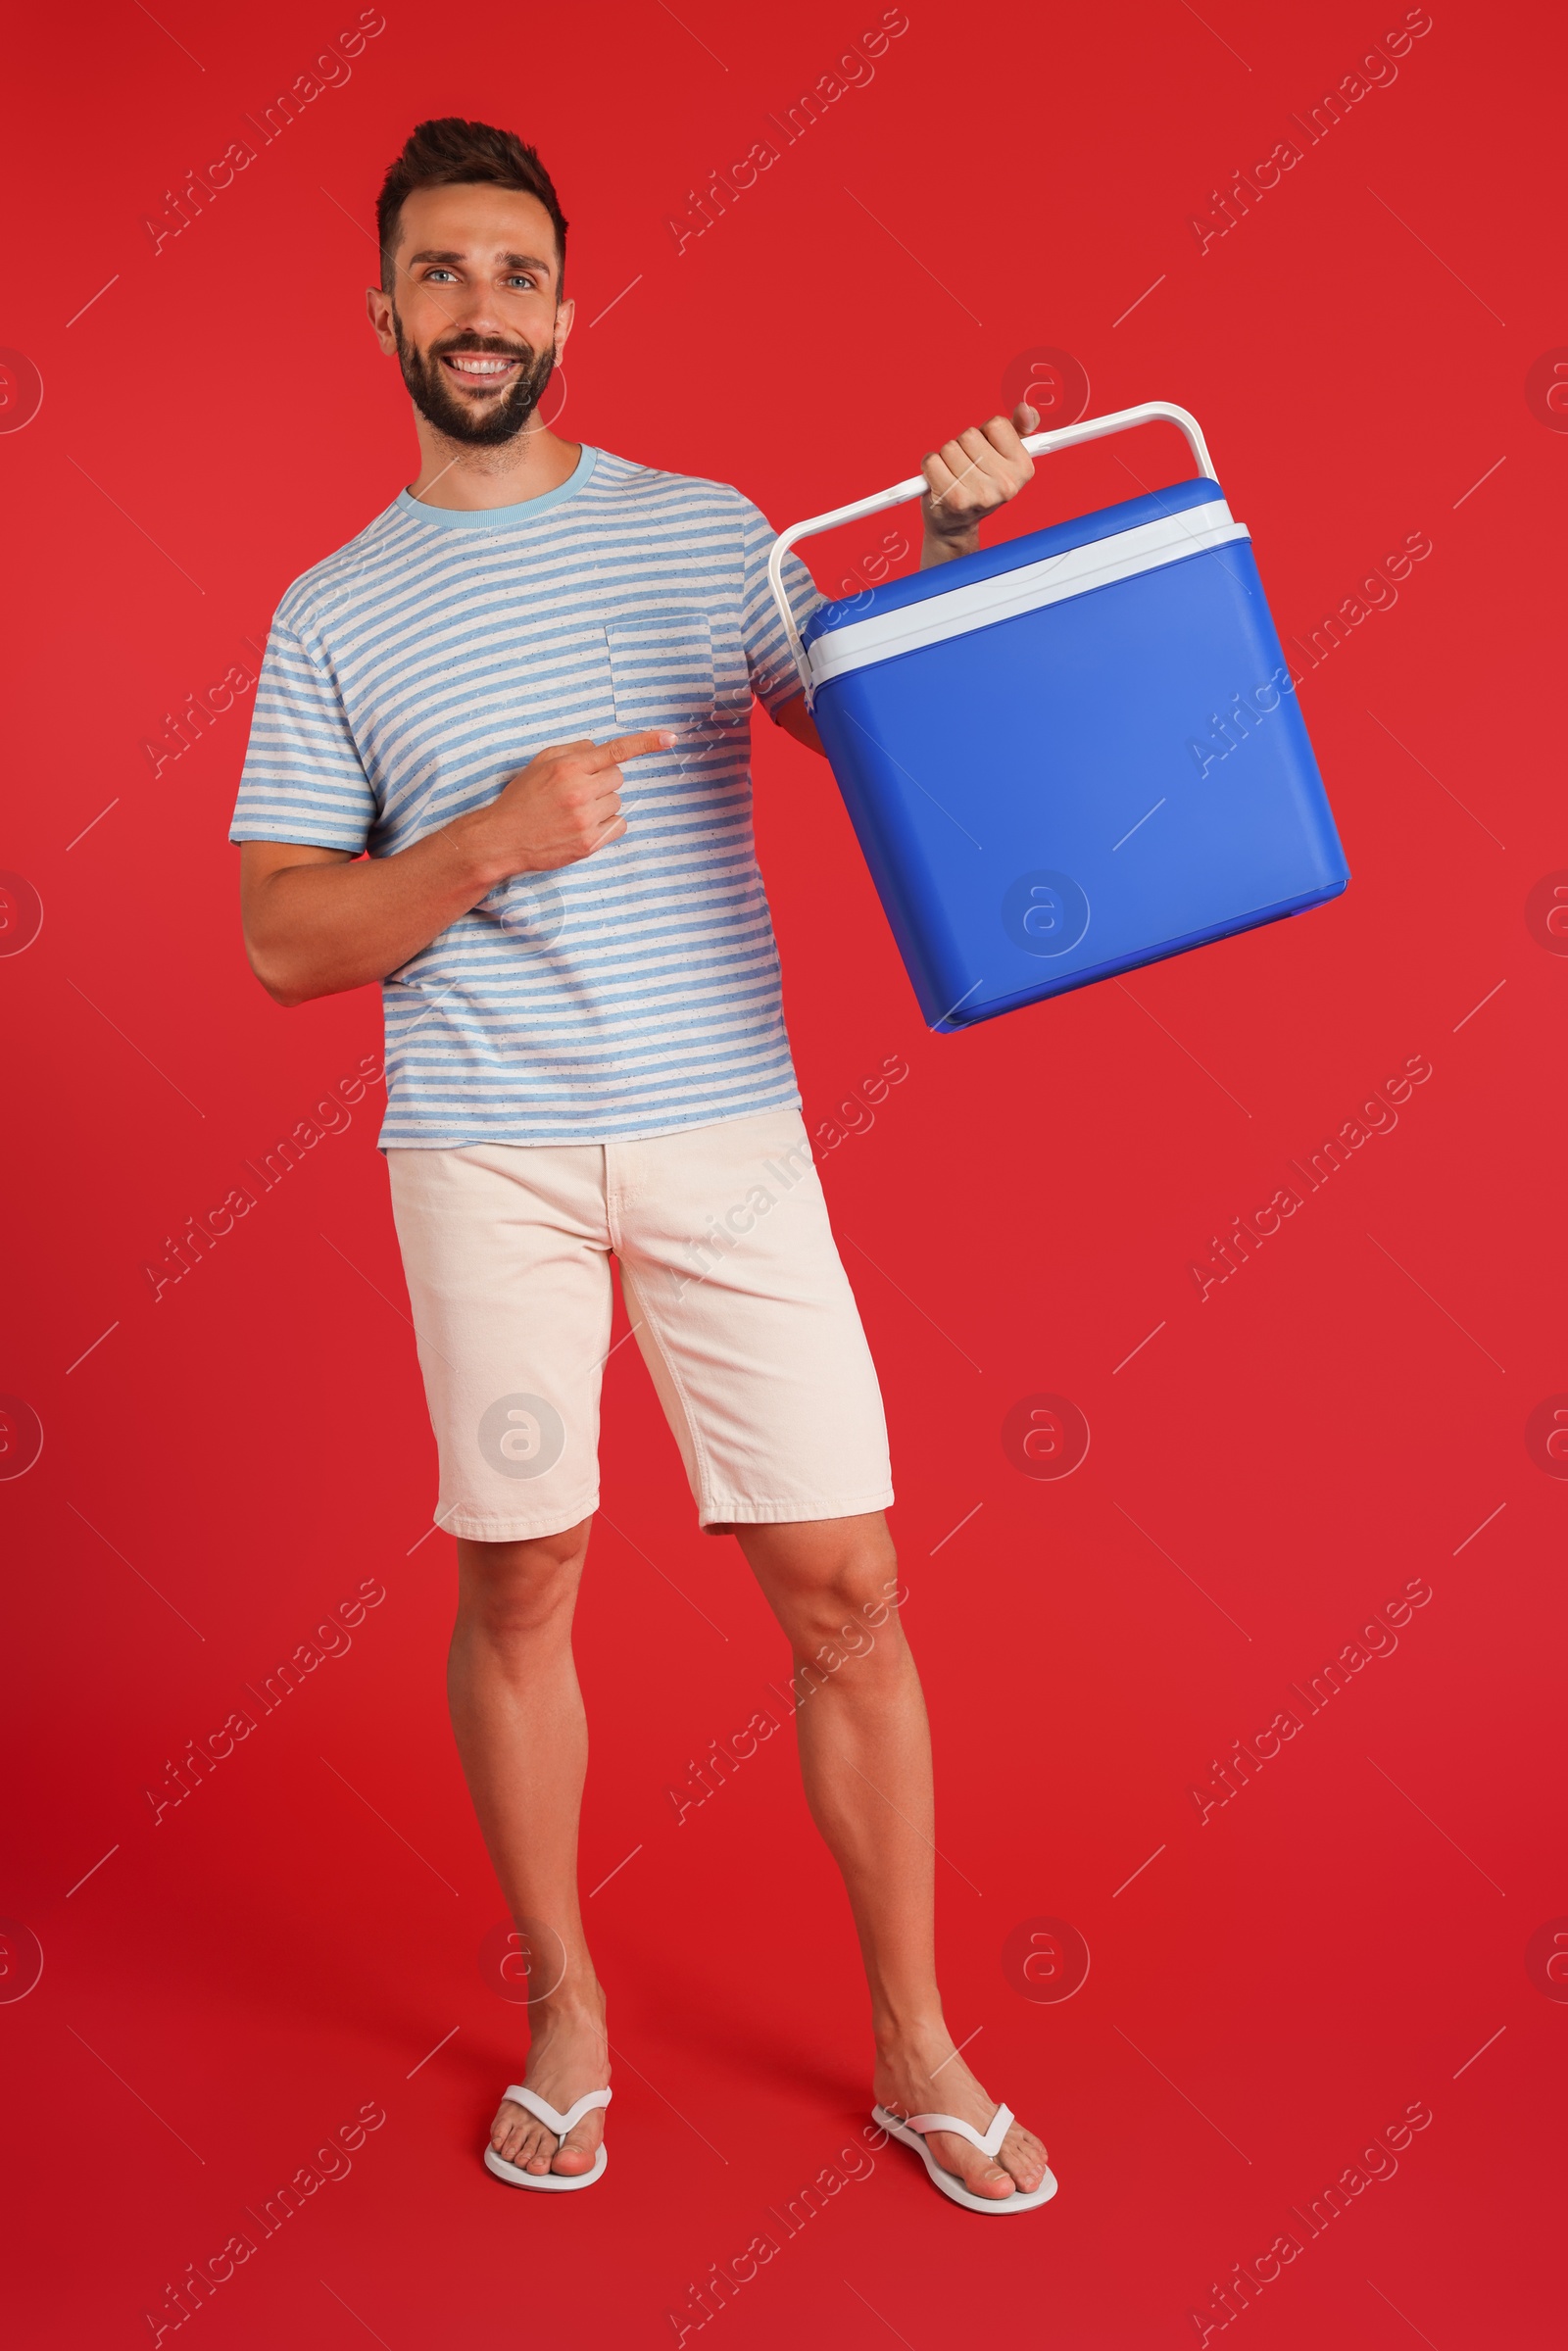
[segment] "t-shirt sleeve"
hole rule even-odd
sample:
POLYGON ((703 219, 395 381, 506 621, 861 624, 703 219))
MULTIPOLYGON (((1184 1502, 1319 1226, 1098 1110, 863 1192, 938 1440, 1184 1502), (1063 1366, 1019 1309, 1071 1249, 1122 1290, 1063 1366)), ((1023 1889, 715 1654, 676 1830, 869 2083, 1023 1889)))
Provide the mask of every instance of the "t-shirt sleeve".
POLYGON ((274 619, 265 654, 229 840, 236 842, 270 840, 362 852, 378 815, 376 799, 355 743, 336 684, 290 628, 274 619))
MULTIPOLYGON (((741 630, 754 693, 770 716, 804 690, 767 577, 767 562, 776 535, 760 512, 748 503, 745 515, 741 630)), ((791 552, 783 562, 783 582, 798 627, 803 628, 810 613, 825 601, 804 563, 791 552)))

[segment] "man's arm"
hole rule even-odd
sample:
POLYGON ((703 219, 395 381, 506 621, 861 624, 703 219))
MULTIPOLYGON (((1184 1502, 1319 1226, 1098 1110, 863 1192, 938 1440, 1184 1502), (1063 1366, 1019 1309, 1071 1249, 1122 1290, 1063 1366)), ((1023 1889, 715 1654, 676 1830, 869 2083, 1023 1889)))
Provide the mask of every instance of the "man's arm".
POLYGON ((923 569, 977 550, 979 522, 1022 490, 1033 476, 1034 465, 1021 439, 1039 430, 1039 414, 1027 404, 1019 404, 1010 419, 998 415, 981 427, 969 428, 923 460, 921 469, 929 486, 921 504, 924 530, 919 568, 923 569))
MULTIPOLYGON (((928 486, 921 503, 923 533, 919 568, 923 569, 977 550, 979 522, 1010 499, 1033 477, 1034 465, 1021 438, 1039 429, 1039 414, 1027 404, 1019 404, 1011 418, 994 416, 984 427, 971 427, 923 460, 921 468, 928 486)), ((802 694, 773 711, 774 722, 807 748, 825 758, 824 746, 802 694)))
POLYGON ((807 707, 805 696, 802 692, 773 711, 774 723, 808 749, 825 758, 825 750, 814 720, 807 707))
POLYGON ((585 741, 548 748, 508 780, 494 801, 385 858, 354 859, 349 853, 316 846, 252 841, 242 844, 241 882, 242 918, 247 955, 260 983, 281 1004, 291 1006, 381 979, 405 963, 502 882, 518 873, 552 870, 583 858, 627 831, 620 808, 621 763, 673 746, 674 731, 647 729, 597 746, 585 741))

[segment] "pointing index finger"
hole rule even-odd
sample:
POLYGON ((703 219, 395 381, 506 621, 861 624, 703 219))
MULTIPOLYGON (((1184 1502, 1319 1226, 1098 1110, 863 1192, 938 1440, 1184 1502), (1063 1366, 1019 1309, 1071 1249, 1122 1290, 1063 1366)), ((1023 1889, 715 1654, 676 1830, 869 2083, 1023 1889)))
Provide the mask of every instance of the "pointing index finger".
POLYGON ((591 766, 596 769, 621 764, 626 761, 671 748, 678 739, 677 732, 666 727, 628 733, 596 747, 591 766))

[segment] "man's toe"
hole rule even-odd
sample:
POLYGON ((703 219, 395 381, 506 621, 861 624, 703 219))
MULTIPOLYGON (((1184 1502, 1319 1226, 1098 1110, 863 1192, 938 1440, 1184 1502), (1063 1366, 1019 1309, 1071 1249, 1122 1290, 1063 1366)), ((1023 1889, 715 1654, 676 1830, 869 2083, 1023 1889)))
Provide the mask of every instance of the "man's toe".
POLYGON ((969 2143, 950 2132, 932 2133, 932 2152, 945 2169, 955 2174, 971 2193, 999 2200, 1014 2191, 1015 2183, 1009 2173, 969 2143))
POLYGON ((579 2124, 567 2134, 555 2155, 551 2168, 560 2173, 573 2177, 591 2169, 596 2157, 596 2148, 588 2143, 587 2126, 579 2124))
POLYGON ((595 2160, 599 2134, 591 2122, 578 2125, 559 2147, 554 2133, 513 2102, 507 2101, 492 2127, 490 2143, 495 2152, 508 2163, 534 2176, 544 2176, 554 2170, 566 2176, 578 2176, 591 2169, 595 2160))
POLYGON ((1010 2173, 1000 2164, 982 2158, 979 2169, 967 2181, 971 2191, 1001 2201, 1015 2192, 1017 2184, 1010 2173))
POLYGON ((1047 2165, 1047 2149, 1033 2134, 1014 2126, 1008 2132, 1000 2153, 1002 2164, 1022 2192, 1032 2192, 1042 2184, 1047 2165))

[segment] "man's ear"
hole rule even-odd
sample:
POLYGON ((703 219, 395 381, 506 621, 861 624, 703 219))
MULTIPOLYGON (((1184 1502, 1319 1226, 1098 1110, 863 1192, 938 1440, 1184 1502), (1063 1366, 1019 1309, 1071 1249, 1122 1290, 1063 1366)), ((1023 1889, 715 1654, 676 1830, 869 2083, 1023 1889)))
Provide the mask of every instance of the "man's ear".
POLYGON ((555 319, 554 332, 556 355, 559 363, 575 319, 575 304, 573 299, 564 299, 558 306, 555 319))
POLYGON ((367 315, 384 355, 391 356, 396 352, 396 339, 392 324, 393 302, 380 287, 366 288, 367 315))

